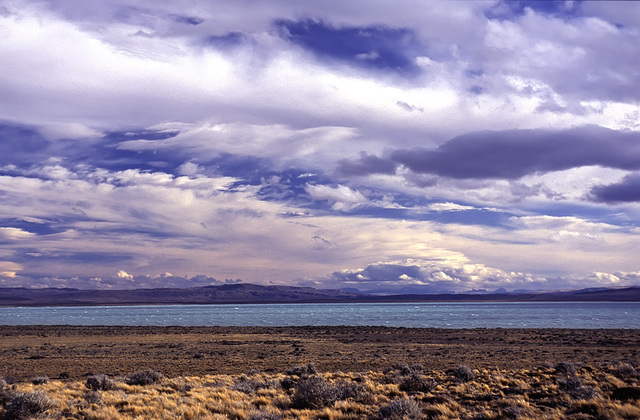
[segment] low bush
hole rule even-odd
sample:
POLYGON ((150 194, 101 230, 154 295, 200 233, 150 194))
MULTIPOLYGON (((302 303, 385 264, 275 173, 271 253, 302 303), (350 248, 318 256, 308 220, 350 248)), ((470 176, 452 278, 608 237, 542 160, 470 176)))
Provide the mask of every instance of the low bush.
POLYGON ((154 383, 162 379, 163 375, 155 371, 149 370, 145 370, 134 373, 130 375, 126 378, 126 383, 129 385, 149 385, 154 383))
POLYGON ((419 403, 411 399, 404 398, 392 401, 391 403, 379 409, 379 417, 382 419, 388 419, 393 420, 398 419, 418 419, 422 418, 422 411, 419 403))
POLYGON ((87 388, 96 391, 100 391, 113 390, 116 386, 116 382, 108 377, 107 375, 92 375, 87 378, 85 384, 87 388))
POLYGON ((302 377, 306 377, 317 374, 318 372, 316 367, 314 363, 310 363, 302 366, 296 366, 290 369, 286 372, 288 375, 292 375, 302 377))
POLYGON ((21 392, 13 394, 5 404, 4 419, 11 420, 27 419, 40 416, 55 405, 53 402, 43 391, 36 391, 34 392, 21 392))
POLYGON ((424 393, 428 392, 436 386, 435 381, 429 379, 420 373, 414 372, 406 377, 400 382, 399 389, 409 393, 424 392, 424 393))
POLYGON ((39 376, 41 377, 36 377, 32 379, 32 384, 35 385, 40 385, 45 384, 49 382, 49 378, 46 376, 39 376))
POLYGON ((396 371, 401 375, 409 375, 417 373, 422 373, 424 370, 424 366, 420 364, 414 364, 410 366, 404 363, 393 364, 392 369, 396 371))
POLYGON ((453 374, 455 378, 463 382, 467 382, 471 381, 475 378, 475 374, 473 370, 468 366, 464 364, 463 364, 454 369, 453 374))
POLYGON ((331 405, 340 398, 339 390, 332 384, 317 376, 313 376, 300 382, 295 385, 294 394, 292 398, 292 406, 295 408, 319 408, 331 405))
POLYGON ((281 414, 272 412, 258 412, 260 413, 255 413, 249 416, 249 420, 282 420, 283 416, 281 414))
POLYGON ((611 399, 621 401, 640 400, 640 387, 632 386, 627 387, 622 387, 614 389, 611 395, 611 399))
POLYGON ((280 384, 276 381, 272 381, 268 382, 260 380, 255 379, 251 379, 245 375, 241 375, 239 379, 234 383, 233 389, 244 393, 249 394, 253 393, 260 389, 273 388, 277 388, 280 384))
POLYGON ((102 400, 102 393, 98 391, 94 390, 87 390, 84 394, 84 399, 87 403, 92 404, 99 404, 102 400))
POLYGON ((615 375, 620 378, 627 379, 632 379, 638 377, 638 372, 635 368, 635 367, 630 364, 626 363, 622 363, 616 367, 615 371, 615 375))
POLYGON ((571 376, 576 374, 577 368, 575 364, 570 362, 559 362, 555 367, 555 371, 557 374, 561 374, 567 376, 571 376))

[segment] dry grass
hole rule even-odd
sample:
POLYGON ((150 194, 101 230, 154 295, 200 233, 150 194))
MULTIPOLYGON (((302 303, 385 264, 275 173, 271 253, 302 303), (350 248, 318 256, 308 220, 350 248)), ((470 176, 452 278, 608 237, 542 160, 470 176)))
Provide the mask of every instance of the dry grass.
POLYGON ((573 366, 558 364, 526 369, 474 369, 469 367, 428 371, 404 366, 395 366, 383 372, 317 372, 313 369, 290 369, 288 373, 255 373, 236 375, 209 375, 188 377, 160 378, 146 385, 131 384, 131 375, 109 379, 109 385, 103 390, 92 381, 54 380, 35 384, 31 381, 4 385, 0 393, 0 419, 31 418, 108 419, 233 419, 256 420, 293 419, 421 419, 586 419, 595 418, 618 419, 640 419, 640 377, 631 365, 573 366), (22 413, 14 410, 19 398, 26 396, 43 403, 31 411, 22 413))
POLYGON ((578 419, 640 419, 640 335, 637 330, 541 330, 482 329, 470 330, 413 329, 373 327, 281 327, 274 328, 188 327, 0 327, 0 377, 0 420, 27 418, 112 419, 235 419, 260 420, 305 419, 578 419))

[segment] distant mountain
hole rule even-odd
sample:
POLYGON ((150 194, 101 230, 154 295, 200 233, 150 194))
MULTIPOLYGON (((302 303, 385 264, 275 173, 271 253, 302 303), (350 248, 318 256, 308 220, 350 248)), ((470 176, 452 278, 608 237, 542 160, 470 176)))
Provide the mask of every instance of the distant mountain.
POLYGON ((266 286, 244 283, 193 288, 170 288, 119 290, 85 290, 65 288, 48 288, 38 289, 16 288, 0 288, 0 306, 58 306, 103 305, 172 304, 229 304, 252 303, 310 303, 333 302, 499 302, 585 301, 640 301, 640 287, 612 288, 594 288, 569 291, 512 293, 489 293, 404 294, 380 296, 342 290, 324 290, 307 287, 281 286, 266 286))

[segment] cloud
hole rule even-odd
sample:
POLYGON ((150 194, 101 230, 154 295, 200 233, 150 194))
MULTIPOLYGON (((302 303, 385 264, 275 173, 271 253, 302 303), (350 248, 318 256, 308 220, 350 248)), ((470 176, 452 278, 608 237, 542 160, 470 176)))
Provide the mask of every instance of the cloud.
POLYGON ((130 281, 134 279, 134 276, 128 273, 123 270, 119 270, 116 274, 115 277, 119 279, 124 279, 130 281))
POLYGON ((350 160, 346 159, 339 161, 336 171, 337 175, 346 177, 353 176, 363 176, 373 174, 385 174, 390 175, 395 174, 396 168, 396 164, 388 160, 380 158, 376 156, 367 154, 366 152, 361 152, 358 160, 350 160))
POLYGON ((507 287, 511 290, 523 288, 532 289, 545 287, 547 281, 544 277, 523 273, 509 272, 466 261, 443 259, 424 259, 418 260, 411 260, 375 263, 359 269, 347 269, 332 273, 330 276, 320 278, 315 281, 324 287, 348 287, 375 293, 448 293, 463 292, 480 289, 489 290, 494 290, 500 287, 507 287))
POLYGON ((474 210, 477 208, 470 206, 462 205, 454 203, 448 202, 442 203, 434 203, 427 206, 428 211, 435 211, 439 212, 446 211, 463 211, 474 210))
POLYGON ((348 211, 367 203, 368 199, 359 191, 355 190, 343 185, 339 185, 336 187, 325 185, 319 185, 307 184, 305 188, 306 191, 313 200, 323 201, 325 200, 332 203, 332 209, 342 211, 348 211))
POLYGON ((436 175, 458 179, 518 179, 530 174, 543 173, 585 166, 599 166, 629 170, 640 168, 640 134, 632 132, 622 132, 595 126, 586 126, 567 130, 553 131, 539 129, 531 130, 512 130, 497 132, 482 132, 466 134, 447 141, 433 150, 416 149, 406 150, 397 150, 391 153, 390 158, 394 161, 405 166, 413 172, 436 175))
POLYGON ((45 138, 49 140, 68 139, 88 139, 105 136, 103 132, 93 129, 82 124, 76 123, 53 123, 42 127, 38 130, 43 136, 45 138))
POLYGON ((30 238, 35 235, 33 233, 26 231, 22 229, 10 227, 0 227, 0 241, 4 240, 5 241, 13 241, 30 238))
POLYGON ((588 195, 591 200, 599 202, 610 203, 619 203, 640 202, 640 173, 635 173, 627 174, 620 182, 604 185, 598 185, 591 188, 588 195))
POLYGON ((373 2, 364 0, 291 3, 279 0, 261 4, 241 0, 222 5, 203 0, 160 3, 149 0, 100 2, 5 0, 0 7, 0 223, 2 230, 0 260, 16 265, 0 271, 13 274, 12 283, 117 287, 128 284, 203 284, 210 278, 287 282, 300 278, 320 278, 343 269, 388 278, 387 286, 423 282, 430 287, 454 284, 477 286, 461 266, 491 267, 497 279, 511 285, 511 272, 545 276, 561 284, 600 283, 592 273, 637 273, 637 223, 638 121, 639 16, 636 3, 606 3, 434 2, 433 7, 416 7, 415 1, 373 2), (411 263, 406 261, 433 261, 446 254, 451 264, 411 263), (120 270, 133 275, 132 281, 113 275, 120 270), (202 272, 208 278, 190 282, 202 272))

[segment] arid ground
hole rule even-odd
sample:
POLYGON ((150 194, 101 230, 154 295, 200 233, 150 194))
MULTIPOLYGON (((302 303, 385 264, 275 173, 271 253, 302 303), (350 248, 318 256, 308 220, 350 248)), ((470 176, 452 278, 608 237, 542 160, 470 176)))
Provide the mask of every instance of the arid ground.
POLYGON ((145 369, 156 370, 168 376, 245 373, 250 370, 280 372, 293 366, 314 363, 320 371, 358 372, 385 369, 396 363, 421 364, 427 369, 447 369, 464 363, 477 368, 524 368, 565 361, 598 365, 602 363, 629 363, 636 366, 640 363, 640 330, 502 329, 418 329, 374 327, 95 327, 69 326, 0 326, 0 374, 13 380, 28 380, 36 376, 82 378, 91 373, 122 375, 145 369))
POLYGON ((5 377, 4 406, 6 419, 13 400, 23 394, 51 398, 45 412, 52 417, 81 418, 159 417, 264 419, 303 418, 640 418, 640 373, 640 330, 496 329, 416 329, 373 327, 148 327, 0 326, 0 377, 5 377), (163 375, 152 384, 136 384, 131 375, 142 370, 163 375), (86 382, 88 377, 105 379, 106 374, 113 386, 94 386, 86 382), (168 405, 157 405, 158 397, 168 405))

